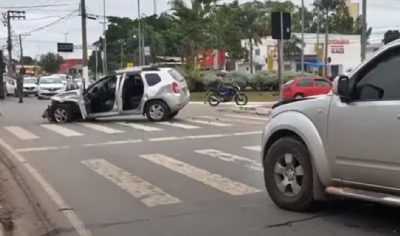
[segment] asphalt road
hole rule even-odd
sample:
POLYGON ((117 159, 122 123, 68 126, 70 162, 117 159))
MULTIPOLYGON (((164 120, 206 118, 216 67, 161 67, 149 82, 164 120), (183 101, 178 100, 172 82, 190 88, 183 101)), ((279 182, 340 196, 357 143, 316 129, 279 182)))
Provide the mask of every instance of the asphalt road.
POLYGON ((1 104, 2 112, 0 138, 9 145, 43 176, 76 213, 91 233, 96 236, 189 236, 221 235, 238 236, 277 235, 281 236, 360 235, 396 235, 400 230, 398 222, 398 209, 373 204, 351 201, 338 201, 322 204, 317 212, 302 214, 280 210, 271 202, 264 188, 259 153, 260 137, 266 118, 257 116, 221 113, 205 105, 190 105, 182 111, 172 123, 151 123, 142 117, 127 117, 90 123, 86 122, 61 125, 51 125, 40 116, 50 101, 40 101, 34 98, 26 98, 24 104, 18 104, 15 98, 9 98, 1 104))

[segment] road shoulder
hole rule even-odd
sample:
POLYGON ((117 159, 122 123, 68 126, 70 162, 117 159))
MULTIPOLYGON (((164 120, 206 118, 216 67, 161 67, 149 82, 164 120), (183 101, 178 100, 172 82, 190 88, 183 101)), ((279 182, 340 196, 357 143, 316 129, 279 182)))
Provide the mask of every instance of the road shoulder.
POLYGON ((0 215, 0 219, 4 226, 7 235, 16 235, 20 236, 37 235, 63 235, 63 233, 72 232, 74 236, 74 230, 68 223, 62 213, 39 185, 19 162, 0 146, 0 200, 1 204, 0 215))

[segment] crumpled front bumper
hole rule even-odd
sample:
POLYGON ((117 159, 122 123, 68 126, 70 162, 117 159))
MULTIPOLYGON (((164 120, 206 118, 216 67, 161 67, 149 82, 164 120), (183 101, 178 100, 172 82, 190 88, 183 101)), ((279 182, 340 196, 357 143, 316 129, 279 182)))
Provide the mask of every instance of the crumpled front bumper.
POLYGON ((47 110, 46 108, 45 111, 43 113, 42 118, 47 119, 48 119, 50 110, 51 110, 51 106, 48 106, 47 110))

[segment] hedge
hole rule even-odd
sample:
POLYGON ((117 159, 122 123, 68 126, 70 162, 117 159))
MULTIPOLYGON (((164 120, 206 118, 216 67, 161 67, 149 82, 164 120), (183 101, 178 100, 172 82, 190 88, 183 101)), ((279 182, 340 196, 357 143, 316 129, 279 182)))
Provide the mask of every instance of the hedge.
MULTIPOLYGON (((253 90, 262 91, 277 91, 279 87, 279 83, 278 76, 276 71, 261 71, 251 74, 240 72, 235 71, 231 72, 227 72, 225 77, 221 77, 218 73, 221 72, 209 71, 198 71, 188 72, 181 68, 178 68, 178 70, 186 79, 188 83, 189 89, 191 92, 202 91, 206 90, 209 88, 215 87, 222 83, 225 84, 229 84, 234 83, 238 85, 243 89, 250 88, 253 90)), ((286 71, 283 75, 285 84, 288 81, 298 77, 311 77, 315 78, 320 76, 310 73, 306 73, 286 71)))

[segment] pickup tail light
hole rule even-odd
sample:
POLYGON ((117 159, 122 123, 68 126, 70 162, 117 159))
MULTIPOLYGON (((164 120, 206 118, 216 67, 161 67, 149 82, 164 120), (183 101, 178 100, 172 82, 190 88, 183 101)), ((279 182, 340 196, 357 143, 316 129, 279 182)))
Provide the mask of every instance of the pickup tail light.
POLYGON ((178 84, 175 82, 173 82, 172 85, 172 90, 175 94, 179 94, 180 92, 178 84))

